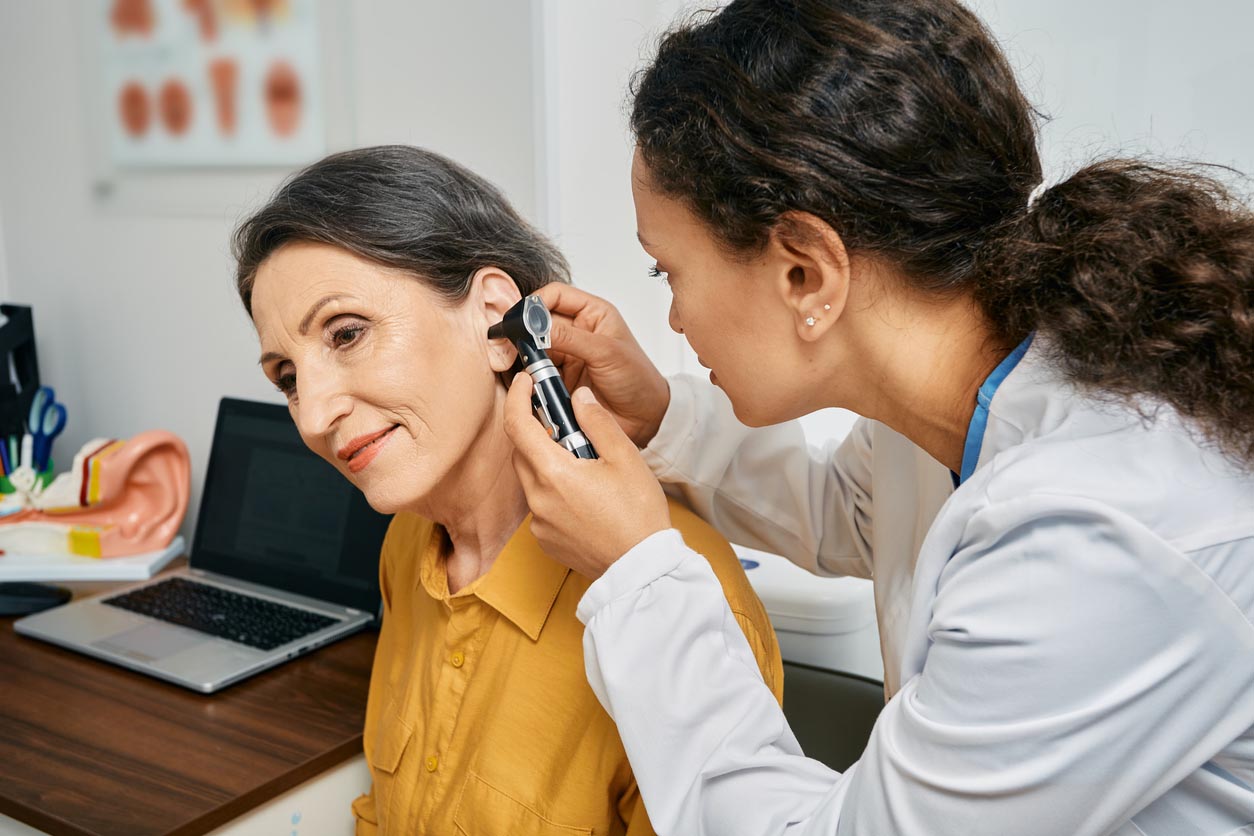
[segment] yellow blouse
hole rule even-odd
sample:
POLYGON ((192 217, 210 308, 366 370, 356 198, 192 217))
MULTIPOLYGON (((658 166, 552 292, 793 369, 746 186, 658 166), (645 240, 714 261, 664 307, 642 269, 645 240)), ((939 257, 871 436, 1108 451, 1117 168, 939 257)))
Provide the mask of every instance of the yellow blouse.
MULTIPOLYGON (((385 615, 373 668, 365 726, 364 749, 373 779, 372 791, 352 804, 359 834, 429 834, 433 836, 575 836, 579 834, 653 834, 615 726, 585 680, 581 626, 575 608, 591 581, 546 557, 530 533, 530 520, 525 520, 485 575, 451 596, 443 563, 448 539, 441 528, 411 514, 396 515, 381 550, 380 573, 385 615)), ((783 675, 777 643, 765 612, 727 541, 687 509, 672 501, 671 520, 690 547, 709 558, 771 690, 781 699, 783 675)))

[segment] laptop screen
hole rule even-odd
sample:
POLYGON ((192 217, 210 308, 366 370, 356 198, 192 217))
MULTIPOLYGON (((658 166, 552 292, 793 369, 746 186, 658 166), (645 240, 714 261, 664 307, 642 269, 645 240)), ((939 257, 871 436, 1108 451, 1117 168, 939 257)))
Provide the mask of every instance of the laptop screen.
POLYGON ((359 490, 303 444, 286 406, 226 398, 221 399, 191 556, 192 567, 375 613, 379 608, 378 563, 380 548, 390 518, 372 510, 359 490))

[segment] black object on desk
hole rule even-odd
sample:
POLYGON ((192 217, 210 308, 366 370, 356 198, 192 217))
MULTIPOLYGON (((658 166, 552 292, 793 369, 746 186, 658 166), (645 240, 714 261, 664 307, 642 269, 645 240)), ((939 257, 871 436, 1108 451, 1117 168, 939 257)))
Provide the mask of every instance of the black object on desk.
POLYGON ((19 435, 26 431, 25 422, 34 396, 40 385, 31 307, 0 303, 0 312, 7 320, 0 327, 0 436, 19 435))
POLYGON ((23 582, 0 582, 0 616, 24 615, 39 612, 66 603, 71 597, 70 591, 64 588, 46 584, 23 582))
MULTIPOLYGON (((27 306, 0 304, 0 312, 6 319, 0 327, 0 444, 12 434, 20 438, 27 429, 25 421, 40 383, 34 335, 32 309, 27 306)), ((56 586, 24 582, 0 582, 0 615, 21 615, 35 613, 64 603, 70 599, 69 591, 56 586)))

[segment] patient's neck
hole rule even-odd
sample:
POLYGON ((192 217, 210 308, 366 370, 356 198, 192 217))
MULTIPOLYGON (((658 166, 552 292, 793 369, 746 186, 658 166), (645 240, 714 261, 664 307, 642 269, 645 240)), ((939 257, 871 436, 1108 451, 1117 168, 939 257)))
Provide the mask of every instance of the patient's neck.
POLYGON ((513 448, 503 430, 503 389, 495 405, 482 427, 477 442, 450 477, 438 487, 428 506, 419 513, 440 524, 447 530, 452 546, 446 560, 449 593, 455 593, 486 573, 529 512, 525 495, 511 462, 513 448))

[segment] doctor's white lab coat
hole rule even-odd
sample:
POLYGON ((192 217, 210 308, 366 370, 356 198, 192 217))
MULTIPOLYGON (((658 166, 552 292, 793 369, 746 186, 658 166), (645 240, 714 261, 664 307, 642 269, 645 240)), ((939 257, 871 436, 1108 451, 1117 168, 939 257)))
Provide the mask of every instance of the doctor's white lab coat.
POLYGON ((580 605, 588 678, 617 723, 653 824, 665 836, 748 836, 829 834, 955 836, 1213 836, 1254 833, 1254 476, 1205 448, 1169 408, 1148 416, 1080 393, 1054 370, 1038 339, 993 395, 975 472, 955 491, 948 471, 903 437, 876 422, 861 421, 841 445, 808 449, 796 424, 751 430, 739 425, 722 393, 695 379, 676 378, 665 422, 644 454, 658 477, 732 541, 784 555, 816 573, 874 577, 888 700, 862 758, 842 775, 803 757, 708 567, 672 530, 651 536, 625 555, 591 586, 580 605))

